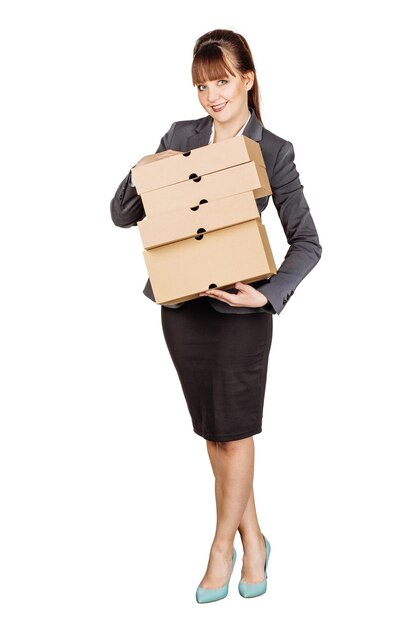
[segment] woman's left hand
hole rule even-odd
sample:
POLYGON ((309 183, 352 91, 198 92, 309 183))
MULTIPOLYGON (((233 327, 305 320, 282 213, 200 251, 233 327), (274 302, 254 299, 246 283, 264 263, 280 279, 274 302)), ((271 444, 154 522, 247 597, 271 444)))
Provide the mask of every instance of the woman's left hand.
POLYGON ((235 287, 239 293, 233 294, 221 289, 213 288, 199 294, 201 296, 206 296, 215 298, 221 301, 225 302, 231 306, 240 307, 261 307, 268 303, 266 296, 250 285, 240 282, 235 283, 235 287))

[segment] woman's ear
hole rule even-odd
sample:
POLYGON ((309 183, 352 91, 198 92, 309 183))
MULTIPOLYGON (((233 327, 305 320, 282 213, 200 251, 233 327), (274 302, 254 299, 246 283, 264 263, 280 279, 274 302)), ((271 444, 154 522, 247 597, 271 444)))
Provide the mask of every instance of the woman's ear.
POLYGON ((250 71, 245 74, 245 80, 247 91, 249 91, 252 87, 254 83, 254 81, 255 75, 253 71, 250 71))

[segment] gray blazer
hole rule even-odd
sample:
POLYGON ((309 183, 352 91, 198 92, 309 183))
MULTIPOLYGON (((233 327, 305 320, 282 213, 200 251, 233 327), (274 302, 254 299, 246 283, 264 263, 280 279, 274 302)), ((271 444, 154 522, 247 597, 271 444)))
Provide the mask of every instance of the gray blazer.
MULTIPOLYGON (((232 306, 213 297, 206 296, 214 309, 222 313, 247 314, 266 312, 278 315, 283 309, 298 285, 320 260, 322 249, 318 236, 294 161, 294 149, 292 143, 274 134, 263 126, 252 107, 249 107, 251 116, 243 132, 244 135, 260 143, 272 191, 272 198, 287 239, 289 248, 276 274, 270 278, 249 283, 268 298, 268 303, 261 307, 238 307, 232 306)), ((174 122, 161 140, 156 153, 170 149, 185 152, 208 144, 212 126, 212 117, 208 115, 199 119, 174 122)), ((131 170, 120 184, 110 204, 111 218, 116 226, 126 228, 134 226, 146 216, 142 201, 131 181, 131 170)), ((256 200, 260 215, 267 206, 271 195, 256 200)), ((149 277, 142 292, 155 302, 149 277)), ((170 308, 179 308, 184 302, 174 304, 161 305, 170 308)), ((233 287, 225 290, 231 293, 238 293, 233 287)))

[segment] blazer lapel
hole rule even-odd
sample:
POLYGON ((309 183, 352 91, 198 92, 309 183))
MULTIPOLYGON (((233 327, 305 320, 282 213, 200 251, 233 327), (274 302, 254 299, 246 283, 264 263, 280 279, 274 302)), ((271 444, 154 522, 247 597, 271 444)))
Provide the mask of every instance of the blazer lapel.
MULTIPOLYGON (((207 116, 198 120, 193 134, 187 140, 187 148, 191 150, 197 148, 207 145, 210 137, 212 127, 213 119, 209 114, 207 116)), ((243 132, 244 135, 258 142, 260 142, 262 138, 262 133, 263 127, 253 108, 249 107, 251 114, 251 116, 243 132)))

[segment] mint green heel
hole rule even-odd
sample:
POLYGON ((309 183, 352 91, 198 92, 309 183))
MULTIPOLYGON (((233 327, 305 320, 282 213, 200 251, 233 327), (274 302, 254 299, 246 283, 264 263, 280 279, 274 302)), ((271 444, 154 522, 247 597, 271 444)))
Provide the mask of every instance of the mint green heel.
POLYGON ((271 548, 270 544, 266 537, 262 534, 265 542, 266 550, 266 559, 264 569, 264 579, 259 583, 244 583, 241 578, 239 582, 238 588, 239 592, 242 597, 247 598, 256 597, 265 593, 267 588, 267 570, 268 564, 271 548))
POLYGON ((229 585, 230 579, 232 574, 236 559, 236 551, 234 547, 233 551, 232 562, 232 571, 229 579, 226 584, 221 587, 211 589, 198 586, 196 592, 196 599, 198 603, 204 603, 216 601, 222 599, 227 596, 228 592, 229 585))

